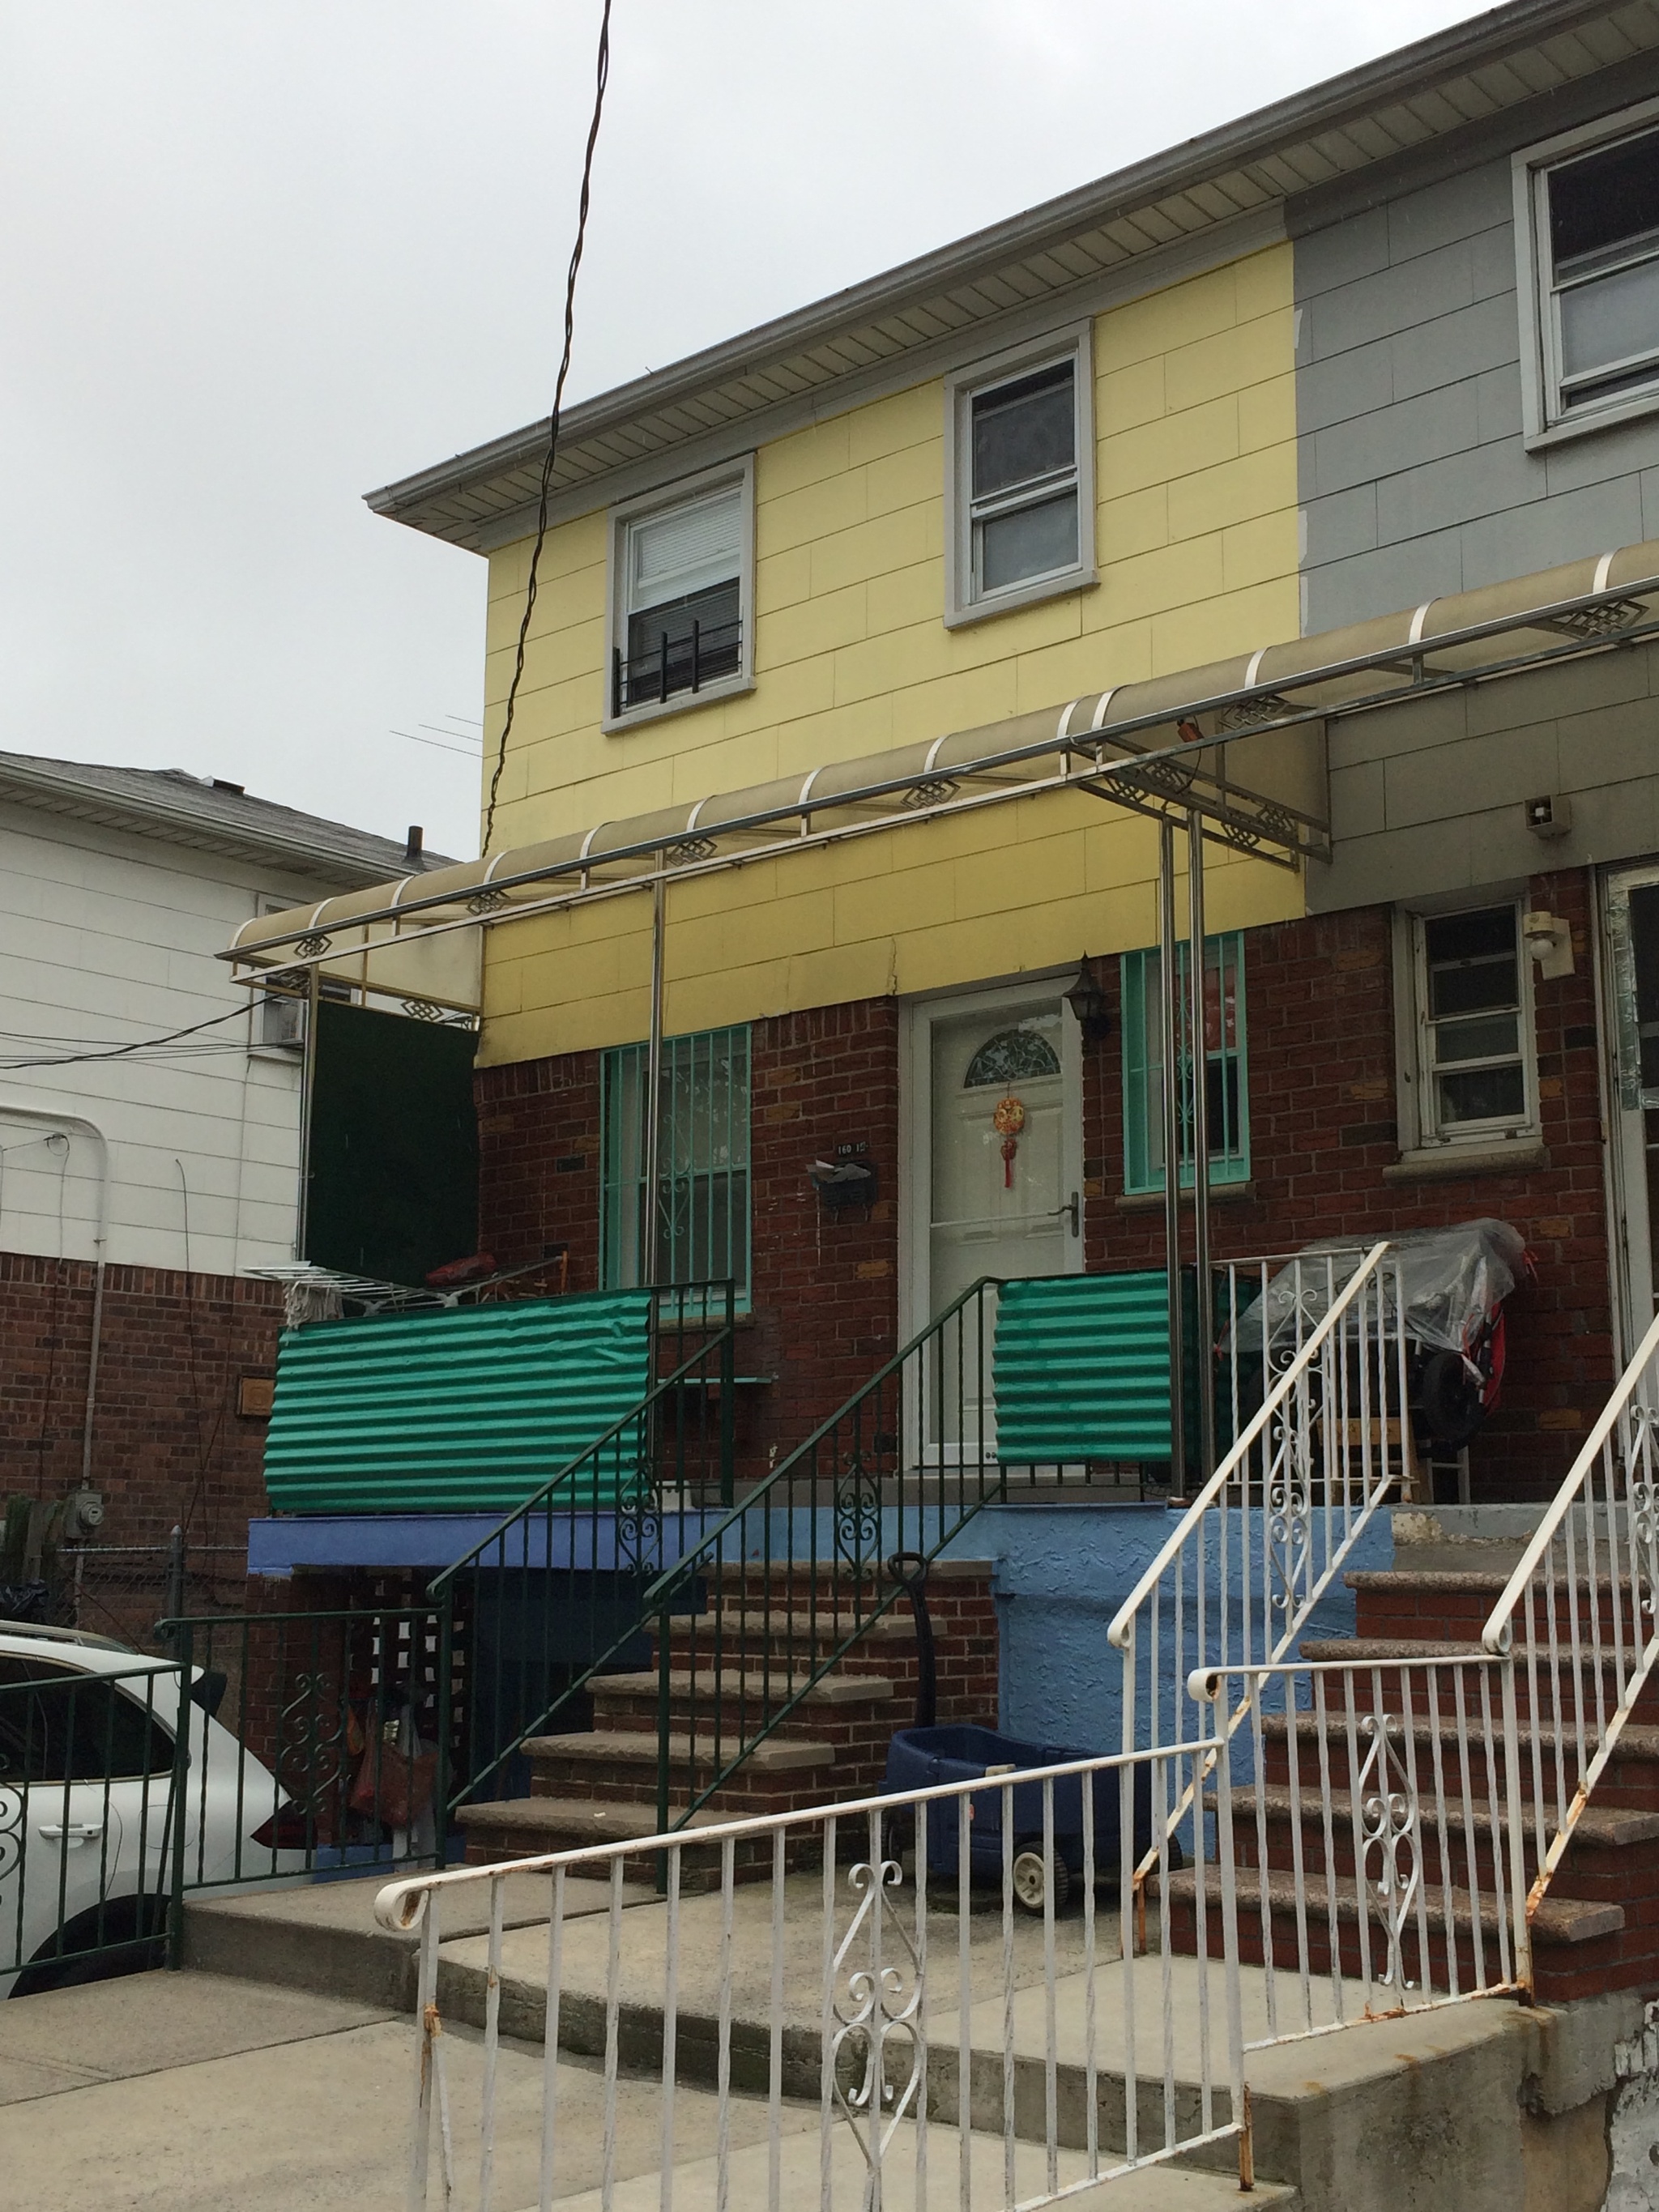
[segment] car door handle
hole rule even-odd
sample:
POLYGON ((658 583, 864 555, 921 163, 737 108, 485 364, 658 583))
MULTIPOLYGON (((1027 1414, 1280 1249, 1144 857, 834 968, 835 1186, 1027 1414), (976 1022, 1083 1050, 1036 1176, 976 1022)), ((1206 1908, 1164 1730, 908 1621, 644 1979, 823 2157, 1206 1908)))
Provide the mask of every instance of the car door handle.
POLYGON ((100 1838, 104 1832, 104 1823, 82 1822, 39 1826, 38 1833, 45 1841, 62 1841, 71 1846, 100 1838))

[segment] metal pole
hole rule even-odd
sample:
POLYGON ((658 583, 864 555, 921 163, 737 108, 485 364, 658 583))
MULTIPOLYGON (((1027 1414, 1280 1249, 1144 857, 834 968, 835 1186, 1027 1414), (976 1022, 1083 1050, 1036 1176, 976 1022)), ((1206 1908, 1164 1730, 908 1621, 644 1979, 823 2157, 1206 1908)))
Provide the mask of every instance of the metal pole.
POLYGON ((647 1286, 657 1284, 659 1266, 658 1245, 660 1162, 660 1097, 662 1064, 665 883, 659 873, 653 885, 651 996, 647 1068, 644 1156, 645 1200, 643 1231, 644 1249, 641 1256, 641 1281, 647 1286))
POLYGON ((298 1201, 295 1250, 296 1261, 309 1258, 310 1191, 319 998, 319 968, 315 963, 310 967, 302 1057, 298 1201))
POLYGON ((1186 1502, 1180 1215, 1181 1115, 1180 992, 1176 926, 1173 823, 1165 817, 1159 822, 1159 921, 1165 1256, 1170 1387, 1170 1503, 1186 1502))
MULTIPOLYGON (((1189 866, 1189 1024, 1192 1079, 1191 1126, 1194 1166, 1194 1250, 1196 1280, 1196 1316, 1194 1361, 1199 1409, 1199 1486, 1207 1480, 1215 1464, 1214 1412, 1210 1353, 1214 1337, 1208 1212, 1209 1200, 1205 905, 1202 816, 1194 809, 1188 816, 1189 866)), ((1218 1009, 1224 1028, 1224 975, 1218 974, 1218 1009)))

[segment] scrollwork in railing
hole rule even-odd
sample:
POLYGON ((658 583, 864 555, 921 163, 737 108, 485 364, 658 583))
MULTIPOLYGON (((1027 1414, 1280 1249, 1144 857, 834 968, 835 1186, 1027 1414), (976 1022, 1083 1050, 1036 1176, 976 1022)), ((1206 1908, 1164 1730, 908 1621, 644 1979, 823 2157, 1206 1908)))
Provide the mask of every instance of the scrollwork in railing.
POLYGON ((662 1571, 662 1511, 654 1475, 644 1449, 629 1459, 618 1483, 615 1508, 615 1538, 618 1568, 643 1576, 653 1576, 662 1571))
POLYGON ((836 2028, 831 2039, 831 2074, 836 2100, 872 2175, 899 2126, 917 2100, 922 2081, 925 2051, 920 2027, 922 1978, 915 1944, 899 1917, 884 1908, 886 1892, 902 1886, 902 1867, 891 1859, 860 1863, 848 1869, 848 1882, 860 1901, 834 1955, 832 1987, 839 1993, 831 2001, 836 2028), (900 2065, 889 2068, 889 2043, 897 2043, 900 2065), (848 1967, 855 1948, 862 1948, 861 1963, 848 1967), (890 1961, 883 1945, 895 1946, 897 1958, 890 1961))
POLYGON ((1311 1450, 1305 1414, 1299 1412, 1297 1419, 1278 1418, 1269 1431, 1269 1456, 1264 1486, 1264 1547, 1269 1580, 1268 1600, 1273 1611, 1290 1618, 1308 1581, 1312 1554, 1314 1519, 1311 1450))
POLYGON ((0 1881, 4 1881, 19 1863, 22 1851, 27 1794, 26 1788, 9 1788, 0 1784, 0 1881))
POLYGON ((275 1771, 283 1790, 301 1804, 318 1804, 346 1775, 349 1707, 343 1696, 337 1696, 331 1674, 303 1673, 295 1678, 294 1694, 279 1710, 275 1771))
POLYGON ((866 1467, 862 1452, 856 1448, 848 1454, 844 1469, 837 1478, 833 1506, 836 1554, 860 1576, 872 1573, 881 1553, 882 1501, 879 1475, 866 1467))
POLYGON ((1386 1966, 1374 1979, 1404 1994, 1413 1985, 1406 1978, 1403 1943, 1421 1882, 1420 1808, 1408 1768, 1401 1764, 1398 1748, 1403 1741, 1404 1723, 1399 1715, 1366 1715, 1359 1721, 1359 1735, 1368 1745, 1354 1784, 1360 1816, 1361 1838, 1359 1881, 1372 1893, 1388 1944, 1386 1966))

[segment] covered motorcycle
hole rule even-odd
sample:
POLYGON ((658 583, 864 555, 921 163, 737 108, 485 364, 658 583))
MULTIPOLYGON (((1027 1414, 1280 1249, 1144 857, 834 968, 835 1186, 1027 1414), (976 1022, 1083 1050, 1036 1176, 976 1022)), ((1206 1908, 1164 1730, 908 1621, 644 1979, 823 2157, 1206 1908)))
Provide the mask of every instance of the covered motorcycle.
MULTIPOLYGON (((1466 1224, 1392 1237, 1380 1288, 1383 1310, 1390 1327, 1401 1304, 1409 1345, 1408 1404, 1431 1439, 1452 1449, 1466 1445, 1498 1402, 1506 1352, 1503 1302, 1531 1267, 1522 1237, 1504 1221, 1486 1217, 1466 1224)), ((1308 1245, 1270 1279, 1262 1294, 1224 1331, 1219 1350, 1237 1352, 1245 1372, 1258 1360, 1268 1373, 1315 1328, 1354 1275, 1367 1248, 1349 1240, 1326 1239, 1308 1245)), ((1357 1333, 1361 1322, 1356 1311, 1347 1326, 1357 1333)))

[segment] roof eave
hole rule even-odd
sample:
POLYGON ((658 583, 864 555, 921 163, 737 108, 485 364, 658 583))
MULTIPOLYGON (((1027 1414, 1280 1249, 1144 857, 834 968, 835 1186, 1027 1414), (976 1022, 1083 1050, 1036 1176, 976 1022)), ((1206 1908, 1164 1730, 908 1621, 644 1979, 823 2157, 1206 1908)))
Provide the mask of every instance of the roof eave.
MULTIPOLYGON (((1406 98, 1460 68, 1495 61, 1537 39, 1607 12, 1606 0, 1515 0, 1495 9, 950 244, 564 410, 561 435, 570 443, 617 429, 641 414, 683 401, 733 373, 740 374, 993 271, 1012 258, 1039 252, 1079 232, 1125 216, 1154 199, 1190 189, 1225 169, 1262 158, 1317 130, 1330 130, 1384 103, 1406 98)), ((420 511, 429 502, 474 486, 501 471, 540 464, 550 422, 542 419, 364 495, 372 512, 446 538, 420 511)))

